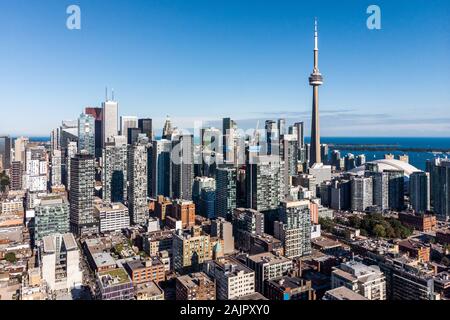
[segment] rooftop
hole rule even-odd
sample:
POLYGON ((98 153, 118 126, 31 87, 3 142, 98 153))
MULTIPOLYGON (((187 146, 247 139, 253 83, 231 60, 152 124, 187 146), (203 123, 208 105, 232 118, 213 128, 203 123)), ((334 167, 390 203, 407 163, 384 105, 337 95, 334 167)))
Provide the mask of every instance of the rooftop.
POLYGON ((444 271, 437 274, 434 280, 436 282, 438 282, 445 285, 445 286, 450 285, 450 272, 448 271, 444 271))
POLYGON ((213 261, 225 274, 227 276, 237 275, 239 272, 250 273, 255 272, 238 261, 230 257, 223 257, 218 260, 214 261, 213 261))
POLYGON ((151 257, 147 260, 135 260, 126 262, 126 264, 130 269, 131 270, 136 270, 141 269, 152 266, 162 265, 162 262, 156 257, 151 257))
POLYGON ((339 247, 341 246, 341 243, 335 240, 330 239, 325 237, 319 237, 311 240, 313 244, 318 246, 324 249, 339 247))
POLYGON ((190 289, 194 289, 200 285, 202 283, 207 284, 205 285, 210 285, 214 284, 214 281, 209 278, 206 274, 202 272, 197 272, 199 273, 194 273, 178 277, 177 280, 186 287, 190 289))
POLYGON ((151 297, 159 296, 160 295, 164 294, 164 291, 153 281, 152 281, 144 283, 140 284, 139 283, 136 287, 137 294, 145 294, 151 297))
POLYGON ((126 271, 122 268, 118 268, 116 269, 100 272, 97 276, 100 281, 102 287, 105 288, 116 285, 126 284, 127 283, 131 283, 131 281, 126 271))
POLYGON ((409 239, 401 241, 398 243, 400 247, 403 247, 412 250, 419 250, 425 247, 423 244, 417 241, 411 240, 412 239, 409 239))
POLYGON ((303 279, 296 277, 282 276, 284 277, 282 277, 275 278, 269 281, 272 285, 276 285, 275 286, 284 290, 288 289, 292 289, 302 287, 310 283, 308 280, 308 282, 303 279))
POLYGON ((97 268, 101 268, 106 267, 113 265, 115 266, 116 265, 116 261, 114 259, 109 253, 103 252, 98 252, 91 255, 97 268))
POLYGON ((261 262, 270 264, 274 264, 287 262, 291 262, 291 260, 285 257, 280 256, 276 256, 273 254, 269 252, 259 253, 261 254, 252 255, 247 258, 255 263, 259 263, 261 262))
POLYGON ((361 295, 343 286, 327 291, 326 294, 331 296, 338 300, 368 300, 368 299, 361 295))
POLYGON ((110 203, 112 204, 102 202, 97 204, 96 203, 95 208, 100 212, 108 212, 121 211, 128 210, 128 208, 123 204, 119 202, 117 203, 110 203))
POLYGON ((61 195, 50 194, 40 197, 41 199, 39 207, 40 206, 47 206, 61 204, 67 203, 67 200, 61 195))
POLYGON ((254 300, 252 301, 261 300, 269 300, 266 297, 261 294, 257 292, 236 298, 235 300, 240 300, 249 301, 254 300))
POLYGON ((67 233, 63 235, 64 244, 66 248, 66 250, 74 250, 78 249, 78 247, 73 234, 71 233, 67 233))

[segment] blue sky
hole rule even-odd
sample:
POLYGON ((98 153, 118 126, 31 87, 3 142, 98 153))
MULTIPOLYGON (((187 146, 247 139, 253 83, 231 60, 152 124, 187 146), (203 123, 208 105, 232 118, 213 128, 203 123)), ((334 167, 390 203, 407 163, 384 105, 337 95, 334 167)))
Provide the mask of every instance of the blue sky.
POLYGON ((450 1, 354 0, 335 1, 239 0, 81 0, 53 0, 37 1, 15 0, 2 2, 0 9, 0 84, 2 95, 0 106, 0 133, 34 135, 46 135, 64 119, 75 119, 86 106, 99 106, 104 98, 105 87, 114 88, 121 114, 155 118, 156 127, 161 127, 165 116, 169 114, 177 126, 191 128, 194 120, 203 120, 218 125, 217 119, 230 115, 243 127, 254 127, 258 119, 285 117, 291 122, 304 120, 309 128, 312 91, 308 84, 308 75, 312 72, 313 18, 318 16, 320 33, 320 69, 326 81, 320 90, 321 129, 323 136, 450 136, 450 1), (75 3, 81 7, 82 30, 66 29, 66 7, 75 3), (374 3, 381 7, 382 30, 368 30, 366 8, 374 3))

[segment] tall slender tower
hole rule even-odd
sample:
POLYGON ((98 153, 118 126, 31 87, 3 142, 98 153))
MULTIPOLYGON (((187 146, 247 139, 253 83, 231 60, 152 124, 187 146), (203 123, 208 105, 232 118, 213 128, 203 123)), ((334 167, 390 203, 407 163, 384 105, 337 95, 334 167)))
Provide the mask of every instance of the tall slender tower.
POLYGON ((315 30, 314 37, 315 41, 314 52, 314 66, 313 73, 310 75, 309 80, 310 85, 313 86, 312 118, 311 135, 310 165, 311 166, 317 163, 321 163, 320 135, 319 118, 319 86, 323 84, 323 79, 322 75, 319 71, 318 64, 318 35, 317 18, 315 21, 315 30))

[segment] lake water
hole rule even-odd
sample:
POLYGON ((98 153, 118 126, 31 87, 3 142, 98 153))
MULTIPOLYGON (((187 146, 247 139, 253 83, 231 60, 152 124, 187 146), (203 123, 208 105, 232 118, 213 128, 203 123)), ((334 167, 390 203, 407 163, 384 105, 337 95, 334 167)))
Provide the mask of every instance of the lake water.
MULTIPOLYGON (((355 155, 366 154, 366 161, 369 161, 379 159, 383 159, 386 153, 391 153, 397 156, 407 154, 409 157, 410 164, 422 170, 425 170, 427 160, 437 157, 450 157, 450 154, 446 154, 440 153, 434 154, 430 152, 406 152, 402 151, 402 148, 446 148, 450 149, 450 138, 421 138, 423 137, 417 138, 410 137, 406 138, 386 137, 321 137, 321 143, 332 144, 346 144, 369 145, 373 144, 394 146, 398 148, 398 151, 359 151, 339 150, 341 153, 341 157, 345 156, 347 153, 351 153, 355 155)), ((309 141, 308 137, 306 140, 309 141)))

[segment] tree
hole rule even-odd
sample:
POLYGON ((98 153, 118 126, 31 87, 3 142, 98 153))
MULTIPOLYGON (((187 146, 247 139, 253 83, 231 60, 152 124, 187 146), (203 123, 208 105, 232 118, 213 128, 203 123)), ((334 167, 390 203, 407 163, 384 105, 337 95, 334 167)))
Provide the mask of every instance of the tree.
POLYGON ((331 219, 327 218, 319 218, 319 223, 324 231, 330 232, 332 231, 334 227, 334 223, 331 219))
POLYGON ((351 227, 358 229, 361 228, 361 219, 359 217, 355 216, 350 216, 348 219, 348 221, 351 227))
POLYGON ((115 254, 121 255, 122 252, 124 248, 123 244, 117 244, 114 249, 114 251, 117 253, 115 254))
POLYGON ((8 176, 7 176, 5 172, 1 172, 3 173, 0 173, 0 190, 1 192, 5 192, 7 188, 10 184, 10 180, 8 176))
POLYGON ((4 258, 7 261, 11 263, 15 263, 17 260, 15 253, 11 252, 10 252, 6 254, 4 258))
POLYGON ((381 238, 382 238, 386 236, 386 231, 382 224, 376 224, 372 230, 372 232, 376 237, 381 238))

